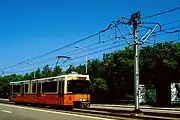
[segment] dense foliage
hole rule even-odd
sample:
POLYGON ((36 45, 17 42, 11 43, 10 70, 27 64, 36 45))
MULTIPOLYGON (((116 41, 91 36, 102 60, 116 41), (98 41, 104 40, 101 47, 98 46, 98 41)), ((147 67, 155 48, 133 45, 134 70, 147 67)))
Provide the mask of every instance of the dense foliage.
MULTIPOLYGON (((134 55, 133 57, 134 52, 132 48, 128 47, 123 50, 116 51, 108 54, 104 54, 103 59, 96 59, 88 61, 88 73, 91 79, 91 87, 92 101, 96 102, 113 102, 126 99, 133 100, 133 83, 134 79, 133 75, 134 63, 133 64, 134 55)), ((169 104, 170 98, 170 82, 180 82, 180 69, 179 71, 180 65, 180 43, 162 43, 155 46, 148 46, 140 49, 140 55, 140 84, 145 84, 149 87, 155 87, 157 94, 157 103, 161 103, 161 104, 165 105, 169 104)), ((85 66, 86 65, 82 64, 78 66, 72 66, 68 71, 64 71, 59 67, 52 69, 47 65, 42 70, 38 69, 35 73, 36 78, 46 77, 51 76, 55 76, 60 74, 64 74, 70 71, 75 71, 84 74, 85 72, 85 66)), ((0 77, 0 90, 2 96, 9 92, 9 88, 8 81, 17 81, 27 79, 33 79, 34 72, 28 73, 24 76, 18 75, 13 74, 8 76, 0 77)))

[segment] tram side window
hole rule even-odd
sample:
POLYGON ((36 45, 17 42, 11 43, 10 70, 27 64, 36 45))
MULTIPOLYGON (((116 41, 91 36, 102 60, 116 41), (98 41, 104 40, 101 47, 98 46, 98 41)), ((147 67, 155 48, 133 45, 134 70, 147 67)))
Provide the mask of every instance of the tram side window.
POLYGON ((28 93, 28 84, 24 84, 26 85, 23 87, 25 87, 25 91, 23 92, 28 93))
POLYGON ((42 83, 42 92, 47 93, 53 93, 57 92, 57 81, 52 81, 54 82, 46 82, 42 83))
POLYGON ((20 93, 21 91, 21 85, 13 85, 13 93, 20 93))
POLYGON ((36 83, 33 83, 32 88, 32 93, 36 93, 36 83))

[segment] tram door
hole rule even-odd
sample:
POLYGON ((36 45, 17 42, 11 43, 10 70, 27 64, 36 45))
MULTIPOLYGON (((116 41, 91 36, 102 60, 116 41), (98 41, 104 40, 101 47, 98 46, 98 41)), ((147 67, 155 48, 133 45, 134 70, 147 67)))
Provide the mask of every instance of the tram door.
POLYGON ((21 88, 20 101, 24 102, 23 101, 24 95, 24 85, 25 84, 21 83, 21 88))
POLYGON ((37 82, 37 93, 38 101, 41 95, 41 83, 39 82, 37 82))
POLYGON ((39 99, 38 89, 37 85, 38 87, 38 81, 34 81, 31 83, 32 91, 31 90, 32 93, 30 98, 33 103, 37 103, 39 99))
POLYGON ((59 86, 58 91, 58 100, 59 98, 58 103, 59 105, 63 105, 64 103, 64 81, 62 80, 58 82, 59 86))

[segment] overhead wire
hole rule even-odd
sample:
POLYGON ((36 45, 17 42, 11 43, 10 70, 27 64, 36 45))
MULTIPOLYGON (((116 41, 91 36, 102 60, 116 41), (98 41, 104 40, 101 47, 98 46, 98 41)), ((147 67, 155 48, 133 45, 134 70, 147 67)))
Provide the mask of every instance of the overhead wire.
POLYGON ((24 65, 17 68, 18 67, 10 68, 8 69, 7 67, 6 71, 17 69, 18 69, 22 68, 26 66, 40 64, 45 63, 50 60, 55 60, 57 58, 53 57, 50 57, 52 58, 47 58, 47 59, 35 62, 30 62, 26 64, 24 64, 24 65))
POLYGON ((1 71, 2 71, 10 67, 13 67, 18 65, 23 64, 27 62, 35 59, 40 58, 47 55, 55 52, 63 49, 73 45, 81 42, 93 37, 100 34, 105 32, 110 29, 114 27, 115 26, 111 26, 112 24, 111 25, 112 21, 107 28, 103 30, 101 30, 101 31, 89 36, 74 42, 64 46, 51 51, 45 53, 32 58, 26 60, 21 62, 8 67, 3 68, 1 71))
MULTIPOLYGON (((104 32, 110 29, 111 28, 112 28, 115 26, 112 27, 111 24, 111 22, 107 29, 105 29, 101 31, 90 36, 84 38, 77 41, 64 46, 60 48, 58 48, 54 50, 48 52, 37 56, 26 60, 24 61, 11 66, 3 68, 1 71, 2 71, 10 67, 12 68, 13 67, 18 65, 23 64, 31 60, 35 59, 40 58, 47 55, 57 51, 68 47, 74 45, 72 44, 76 44, 80 42, 88 39, 97 35, 99 35, 104 32)), ((151 18, 157 16, 168 13, 175 11, 180 10, 180 7, 176 7, 178 8, 171 9, 166 11, 160 12, 159 13, 144 17, 145 18, 141 18, 144 19, 151 18)), ((171 24, 172 23, 179 22, 180 20, 175 21, 168 24, 171 24)), ((167 24, 165 24, 165 25, 169 25, 167 24)))
MULTIPOLYGON (((101 46, 97 47, 95 47, 87 50, 99 49, 98 48, 103 47, 101 46)), ((167 30, 174 29, 174 27, 170 28, 164 30, 167 30)), ((104 45, 102 46, 108 45, 113 45, 111 44, 106 44, 104 45)), ((8 72, 13 71, 11 70, 9 71, 5 71, 8 72)), ((132 39, 131 37, 130 39, 132 39)), ((111 38, 110 40, 112 40, 111 38)), ((75 52, 74 50, 73 52, 75 52)), ((79 52, 81 52, 80 50, 79 52)), ((52 59, 51 57, 50 59, 52 59)), ((163 31, 163 30, 162 29, 162 31, 163 31)), ((158 32, 159 32, 159 31, 158 30, 158 32)), ((146 43, 147 43, 147 42, 146 41, 146 43)), ((113 44, 114 44, 114 43, 113 42, 113 44)), ((88 45, 88 47, 89 47, 89 46, 88 45)), ((77 53, 77 52, 76 51, 76 53, 77 53)), ((54 57, 53 56, 53 58, 54 58, 54 57)), ((47 60, 48 60, 48 59, 47 58, 47 60)), ((45 60, 44 59, 44 61, 45 61, 45 60)), ((41 62, 42 62, 42 61, 41 60, 41 62)))
MULTIPOLYGON (((88 55, 92 55, 96 53, 102 52, 107 50, 115 48, 120 47, 119 44, 115 45, 104 49, 102 50, 97 51, 90 53, 86 54, 88 55)), ((79 57, 72 58, 72 60, 78 59, 87 55, 83 55, 81 56, 77 56, 79 57)))
MULTIPOLYGON (((108 42, 111 42, 115 39, 113 38, 105 40, 106 42, 105 42, 100 45, 101 46, 94 47, 94 45, 98 45, 101 43, 97 44, 92 45, 92 44, 82 48, 85 48, 89 51, 96 49, 98 49, 102 47, 104 47, 115 44, 115 42, 111 43, 109 43, 108 42), (106 45, 106 43, 107 41, 108 45, 107 43, 106 45), (93 48, 91 48, 88 47, 92 47, 93 48), (86 48, 90 48, 89 49, 88 49, 86 48)), ((62 55, 68 55, 69 56, 74 54, 72 53, 77 54, 81 52, 83 51, 74 50, 70 52, 68 52, 65 54, 62 55)), ((43 64, 47 61, 53 59, 55 59, 55 57, 51 57, 51 58, 41 61, 36 62, 37 65, 37 63, 41 62, 41 64, 43 64)), ((24 67, 25 66, 22 67, 15 68, 8 70, 6 70, 6 72, 11 71, 15 69, 19 69, 24 67)), ((32 64, 25 64, 26 67, 28 65, 32 65, 33 64, 34 65, 36 63, 32 63, 32 64)), ((80 49, 82 49, 81 47, 80 49)))
MULTIPOLYGON (((28 61, 24 62, 21 62, 22 64, 18 63, 20 64, 13 65, 15 66, 20 65, 22 65, 23 63, 28 63, 28 61)), ((96 45, 97 43, 93 44, 92 44, 87 47, 90 47, 96 45)), ((107 40, 102 42, 101 43, 107 42, 107 40)), ((10 68, 12 69, 13 66, 11 66, 10 68)), ((76 50, 71 51, 74 52, 76 50)), ((33 62, 30 63, 33 64, 35 62, 31 63, 33 62)), ((110 29, 110 28, 111 27, 107 28, 110 29)), ((25 64, 25 65, 29 65, 27 64, 25 64)), ((5 68, 8 69, 8 67, 5 68)), ((111 40, 113 39, 108 39, 111 40)), ((51 59, 51 58, 50 57, 50 59, 51 59)), ((5 70, 5 69, 4 68, 4 70, 5 70)))
MULTIPOLYGON (((41 68, 45 66, 38 66, 40 67, 26 69, 24 70, 15 71, 11 72, 6 72, 9 73, 19 73, 23 72, 34 71, 35 69, 38 70, 36 69, 41 68)), ((53 64, 47 64, 50 66, 55 65, 55 63, 53 64)))
MULTIPOLYGON (((177 21, 173 21, 162 25, 163 26, 171 24, 178 22, 180 22, 180 20, 175 20, 177 21)), ((84 38, 85 39, 87 39, 95 35, 99 35, 98 34, 100 35, 100 33, 95 33, 97 34, 94 34, 88 37, 84 38)), ((16 65, 26 63, 24 60, 23 62, 13 65, 16 66, 16 65)), ((51 52, 56 51, 61 49, 56 49, 52 51, 51 52)), ((127 34, 123 36, 128 36, 130 34, 127 34)), ((75 42, 73 43, 79 43, 79 41, 75 42)), ((6 67, 7 68, 3 68, 5 69, 9 68, 9 67, 6 67)), ((65 45, 62 49, 66 47, 65 45)), ((27 60, 26 59, 27 62, 31 59, 27 60)), ((35 57, 33 58, 32 59, 33 59, 37 58, 35 57)), ((14 66, 12 66, 10 67, 11 68, 14 66)), ((49 53, 50 52, 47 53, 48 55, 49 53)), ((45 55, 44 53, 43 57, 45 55)), ((41 56, 40 54, 39 58, 41 56)), ((69 46, 71 46, 70 44, 69 46)), ((82 39, 82 40, 83 40, 84 39, 82 39)), ((90 44, 90 46, 91 46, 91 45, 90 44)))
MULTIPOLYGON (((109 41, 114 40, 112 39, 114 38, 103 41, 99 43, 97 43, 91 44, 82 48, 77 49, 77 50, 73 50, 62 55, 66 55, 69 54, 72 55, 70 54, 75 52, 76 54, 78 50, 81 50, 84 48, 88 48, 96 45, 103 44, 109 41)), ((160 25, 163 26, 169 25, 175 23, 180 22, 180 20, 176 20, 171 22, 170 22, 160 25)), ((173 27, 170 28, 164 29, 160 31, 158 31, 158 32, 170 30, 175 28, 173 27)), ((121 36, 119 37, 125 37, 130 36, 130 34, 126 34, 121 36)), ((117 29, 120 31, 118 27, 117 29)), ((179 27, 178 25, 177 27, 179 27)), ((132 39, 131 37, 130 39, 132 39)), ((140 29, 140 31, 141 31, 141 30, 140 29)), ((128 38, 128 40, 129 40, 129 39, 128 38)))
MULTIPOLYGON (((104 49, 93 52, 92 52, 86 55, 88 55, 88 56, 91 55, 101 52, 111 49, 119 47, 120 47, 122 46, 119 46, 123 44, 119 44, 112 46, 104 49)), ((17 72, 16 73, 29 71, 32 70, 37 69, 45 66, 40 66, 42 67, 32 68, 24 70, 17 71, 12 71, 9 73, 14 73, 17 72)), ((71 61, 74 60, 84 57, 85 55, 81 55, 83 56, 79 56, 71 59, 71 61)), ((53 64, 47 64, 50 66, 55 65, 55 63, 53 64)))
POLYGON ((147 16, 142 18, 142 20, 154 17, 165 14, 179 10, 180 10, 180 7, 176 7, 176 8, 171 9, 161 12, 151 15, 147 16))
MULTIPOLYGON (((87 54, 88 55, 92 55, 97 53, 102 52, 106 50, 107 50, 119 47, 119 45, 115 45, 110 47, 109 47, 102 50, 97 51, 87 54)), ((71 59, 71 60, 75 60, 83 57, 86 55, 82 55, 71 59)), ((34 70, 34 68, 32 69, 30 69, 18 71, 16 72, 23 72, 27 71, 34 70)), ((49 64, 49 66, 54 65, 56 64, 49 64)), ((179 40, 178 38, 177 40, 179 40)), ((43 65, 42 67, 44 67, 43 65)), ((39 68, 39 67, 38 66, 38 68, 39 68)))
MULTIPOLYGON (((170 29, 168 30, 173 29, 174 29, 174 27, 166 29, 164 30, 166 30, 170 29)), ((89 50, 98 49, 96 47, 89 50)), ((100 48, 102 46, 97 47, 100 48)), ((108 44, 108 45, 112 45, 110 44, 108 44)), ((113 44, 114 44, 114 43, 113 42, 113 44)), ((106 45, 107 45, 107 44, 106 44, 106 45)))

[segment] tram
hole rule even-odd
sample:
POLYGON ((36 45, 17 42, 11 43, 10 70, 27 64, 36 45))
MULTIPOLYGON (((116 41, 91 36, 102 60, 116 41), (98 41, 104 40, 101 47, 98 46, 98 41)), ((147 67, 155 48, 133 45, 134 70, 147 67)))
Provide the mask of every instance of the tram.
POLYGON ((28 80, 23 81, 13 82, 10 83, 11 89, 11 95, 8 100, 19 104, 31 104, 52 105, 69 107, 76 108, 86 108, 90 106, 90 99, 89 88, 90 82, 89 75, 84 75, 76 73, 77 74, 72 73, 70 74, 57 76, 55 77, 50 77, 38 79, 28 80))

